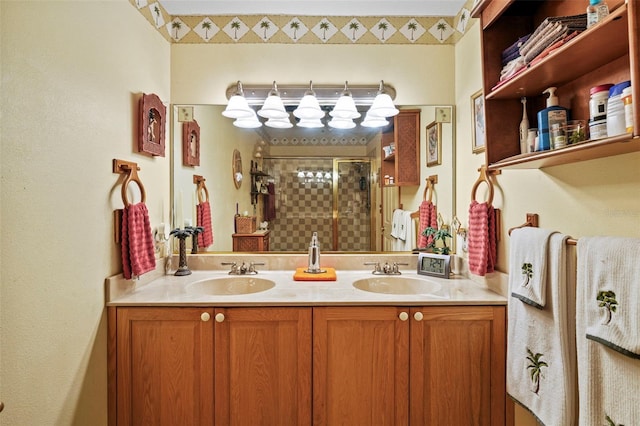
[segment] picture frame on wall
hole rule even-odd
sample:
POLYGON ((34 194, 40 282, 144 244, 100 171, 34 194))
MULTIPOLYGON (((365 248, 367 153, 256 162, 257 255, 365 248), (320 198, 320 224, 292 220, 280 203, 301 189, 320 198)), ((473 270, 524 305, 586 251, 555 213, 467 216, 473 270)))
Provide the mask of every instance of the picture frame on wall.
POLYGON ((484 98, 482 89, 473 94, 471 97, 472 123, 472 153, 479 153, 484 152, 486 144, 485 138, 485 117, 484 98))
POLYGON ((442 158, 442 126, 440 122, 435 121, 426 126, 426 140, 427 150, 426 148, 427 156, 427 167, 429 167, 441 164, 442 158))
POLYGON ((196 120, 186 122, 183 122, 182 142, 183 164, 185 166, 200 166, 200 128, 196 120))
POLYGON ((166 118, 166 108, 159 97, 154 94, 143 94, 139 102, 140 111, 138 139, 138 151, 142 152, 155 156, 165 157, 165 140, 166 118))

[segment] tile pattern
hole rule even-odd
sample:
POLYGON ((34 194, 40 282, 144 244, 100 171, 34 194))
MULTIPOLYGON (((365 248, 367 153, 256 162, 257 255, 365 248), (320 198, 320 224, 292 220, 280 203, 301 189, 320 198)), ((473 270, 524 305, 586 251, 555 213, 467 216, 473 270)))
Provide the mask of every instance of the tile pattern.
POLYGON ((170 16, 157 1, 139 0, 129 0, 162 35, 172 43, 221 43, 232 44, 236 43, 319 44, 455 44, 465 32, 470 16, 473 0, 469 0, 456 17, 408 17, 394 16, 384 17, 308 16, 275 15, 271 16, 258 15, 170 16))
MULTIPOLYGON (((263 167, 273 178, 276 192, 276 206, 278 215, 270 224, 270 250, 275 251, 307 251, 312 232, 317 232, 321 251, 333 250, 333 183, 331 179, 298 177, 298 170, 331 172, 333 168, 333 158, 264 158, 263 167)), ((341 212, 339 224, 339 236, 338 249, 342 251, 368 251, 370 247, 370 220, 368 191, 359 191, 360 176, 369 176, 369 164, 362 170, 357 170, 349 165, 339 182, 347 182, 344 186, 340 183, 338 192, 341 212)))

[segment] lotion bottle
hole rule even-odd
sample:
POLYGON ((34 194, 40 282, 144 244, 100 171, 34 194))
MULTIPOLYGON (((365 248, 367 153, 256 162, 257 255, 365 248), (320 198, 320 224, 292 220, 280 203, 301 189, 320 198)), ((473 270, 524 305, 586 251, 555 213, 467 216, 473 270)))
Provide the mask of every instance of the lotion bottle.
POLYGON ((526 97, 522 97, 521 102, 523 106, 523 110, 522 119, 520 123, 519 129, 520 151, 522 153, 528 153, 527 147, 527 143, 529 126, 529 122, 526 109, 526 101, 527 103, 526 97))
POLYGON ((549 93, 549 96, 546 101, 546 108, 538 112, 537 119, 538 119, 539 137, 539 145, 537 151, 543 151, 551 149, 551 142, 549 129, 556 124, 560 126, 566 126, 567 122, 570 118, 568 109, 558 105, 558 97, 555 95, 556 87, 550 87, 543 92, 543 94, 549 93))

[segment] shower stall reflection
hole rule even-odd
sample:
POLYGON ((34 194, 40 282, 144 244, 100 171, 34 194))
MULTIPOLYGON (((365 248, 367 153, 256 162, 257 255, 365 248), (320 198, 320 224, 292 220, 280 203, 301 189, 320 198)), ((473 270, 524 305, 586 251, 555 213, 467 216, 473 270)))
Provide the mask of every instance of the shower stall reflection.
POLYGON ((342 251, 372 251, 371 226, 371 165, 367 159, 317 158, 265 158, 263 165, 271 177, 275 194, 275 217, 269 221, 271 251, 306 251, 311 232, 317 232, 321 250, 342 251))

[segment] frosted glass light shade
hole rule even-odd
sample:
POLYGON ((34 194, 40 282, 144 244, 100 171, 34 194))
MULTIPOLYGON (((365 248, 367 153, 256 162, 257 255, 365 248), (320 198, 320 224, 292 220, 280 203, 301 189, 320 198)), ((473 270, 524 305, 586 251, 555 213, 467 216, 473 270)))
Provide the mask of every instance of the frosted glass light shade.
POLYGON ((223 116, 236 119, 241 118, 248 118, 255 114, 249 106, 247 101, 244 96, 240 95, 233 95, 229 100, 229 102, 226 108, 222 113, 223 116))
POLYGON ((342 94, 336 103, 333 109, 329 114, 335 118, 350 119, 354 119, 360 117, 361 115, 357 110, 353 97, 349 94, 342 94))
POLYGON ((351 120, 353 119, 345 118, 334 117, 333 119, 328 122, 328 125, 333 128, 340 129, 351 129, 355 127, 357 125, 351 120))
POLYGON ((384 93, 380 93, 376 95, 373 103, 368 112, 375 115, 379 117, 391 117, 397 115, 400 111, 395 107, 391 98, 388 94, 384 93))
POLYGON ((371 110, 365 115, 365 119, 359 124, 364 127, 375 128, 379 127, 383 127, 389 124, 389 121, 384 118, 371 113, 371 110))
POLYGON ((314 95, 310 94, 305 94, 297 108, 293 112, 294 116, 301 119, 320 119, 324 117, 325 113, 320 107, 319 103, 317 99, 314 95))
POLYGON ((287 114, 287 118, 272 118, 268 119, 265 123, 265 126, 273 128, 281 128, 279 129, 289 128, 293 127, 293 125, 289 119, 287 114))
POLYGON ((266 98, 265 102, 262 107, 258 112, 258 115, 265 118, 272 119, 281 119, 286 118, 290 115, 286 111, 282 100, 279 95, 271 94, 266 98))
POLYGON ((237 118, 233 123, 234 126, 241 128, 257 128, 262 126, 262 124, 257 117, 256 113, 250 108, 252 115, 248 117, 237 118))
POLYGON ((324 125, 321 121, 320 119, 309 119, 301 118, 299 122, 297 124, 298 127, 309 128, 320 128, 324 127, 324 125))

